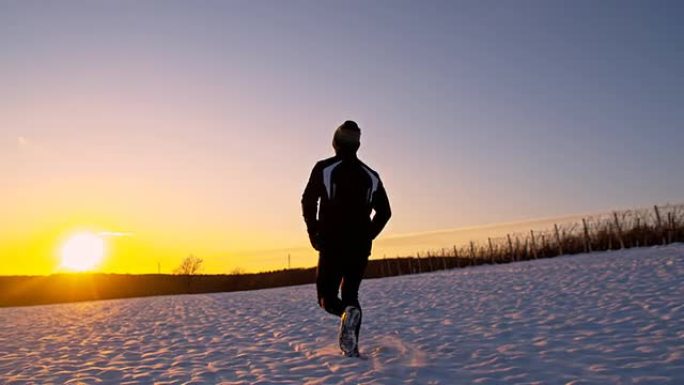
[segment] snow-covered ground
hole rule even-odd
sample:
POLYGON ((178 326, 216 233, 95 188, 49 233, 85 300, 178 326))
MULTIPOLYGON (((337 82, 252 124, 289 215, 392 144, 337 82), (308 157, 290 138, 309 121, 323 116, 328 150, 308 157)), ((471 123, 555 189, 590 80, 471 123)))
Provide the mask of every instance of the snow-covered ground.
POLYGON ((117 300, 59 305, 0 309, 0 383, 73 384, 180 384, 184 383, 231 384, 407 384, 684 384, 684 245, 593 254, 495 266, 488 266, 428 274, 363 281, 364 322, 361 338, 362 359, 340 357, 336 345, 337 320, 316 307, 314 285, 248 292, 117 300))

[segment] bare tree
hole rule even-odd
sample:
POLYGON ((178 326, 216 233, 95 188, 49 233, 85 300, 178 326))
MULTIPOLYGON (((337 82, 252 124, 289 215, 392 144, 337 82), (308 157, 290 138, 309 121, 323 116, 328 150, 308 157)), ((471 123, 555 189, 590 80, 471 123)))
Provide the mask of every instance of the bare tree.
POLYGON ((243 268, 239 267, 235 267, 230 273, 232 275, 241 275, 245 274, 245 270, 243 268))
POLYGON ((175 269, 174 273, 180 275, 195 275, 199 273, 202 267, 203 260, 202 259, 191 254, 185 258, 183 260, 179 266, 175 269))

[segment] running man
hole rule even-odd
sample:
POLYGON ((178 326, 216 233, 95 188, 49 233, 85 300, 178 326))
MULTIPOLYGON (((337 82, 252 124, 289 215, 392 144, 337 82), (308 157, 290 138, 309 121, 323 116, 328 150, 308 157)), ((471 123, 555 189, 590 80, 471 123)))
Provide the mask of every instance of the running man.
POLYGON ((360 129, 354 121, 346 121, 336 129, 333 139, 334 157, 319 161, 314 167, 302 197, 302 210, 311 244, 319 253, 316 284, 319 307, 341 318, 339 344, 343 353, 349 357, 358 356, 358 339, 362 317, 361 307, 358 298, 358 292, 371 251, 372 241, 379 235, 391 216, 391 212, 388 197, 378 174, 357 158, 357 151, 360 146, 360 129), (341 300, 337 295, 341 290, 341 300))

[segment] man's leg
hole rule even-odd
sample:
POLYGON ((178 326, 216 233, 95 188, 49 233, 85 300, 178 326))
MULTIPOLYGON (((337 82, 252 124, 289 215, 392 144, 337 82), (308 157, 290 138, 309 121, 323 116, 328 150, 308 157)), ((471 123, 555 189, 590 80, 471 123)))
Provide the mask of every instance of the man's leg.
POLYGON ((338 259, 328 254, 322 253, 319 256, 319 261, 317 271, 316 283, 318 300, 319 306, 328 312, 339 317, 343 314, 345 307, 341 300, 338 297, 338 293, 342 279, 343 271, 339 266, 338 259))
POLYGON ((341 289, 342 295, 342 305, 344 309, 348 306, 353 306, 359 309, 360 314, 359 321, 356 326, 356 334, 357 342, 359 334, 362 318, 362 313, 360 303, 358 297, 358 293, 360 286, 367 264, 367 257, 350 256, 351 261, 345 264, 343 271, 343 276, 341 289))
POLYGON ((349 256, 351 261, 345 262, 342 271, 343 271, 341 288, 342 302, 344 306, 354 306, 360 309, 361 307, 358 298, 358 293, 360 286, 367 264, 367 257, 363 258, 359 258, 355 256, 349 256))

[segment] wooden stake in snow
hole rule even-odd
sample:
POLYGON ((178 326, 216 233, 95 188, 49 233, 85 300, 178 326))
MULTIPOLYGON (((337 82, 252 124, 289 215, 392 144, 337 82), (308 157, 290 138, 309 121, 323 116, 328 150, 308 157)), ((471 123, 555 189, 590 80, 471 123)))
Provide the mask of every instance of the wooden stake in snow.
POLYGON ((488 237, 488 242, 489 252, 491 260, 491 263, 494 264, 494 252, 492 243, 491 238, 488 237))
POLYGON ((563 253, 562 243, 561 240, 558 227, 557 224, 554 224, 555 235, 557 243, 559 255, 562 255, 563 253))
POLYGON ((618 217, 617 212, 614 212, 613 214, 615 226, 617 234, 621 249, 622 249, 626 248, 623 241, 622 230, 618 217))
POLYGON ((456 267, 459 268, 460 268, 459 260, 459 256, 457 247, 454 245, 453 247, 454 257, 456 261, 456 267))
POLYGON ((587 252, 591 252, 592 250, 590 240, 587 223, 585 218, 582 218, 583 229, 584 235, 584 239, 585 245, 584 249, 585 253, 587 252))
POLYGON ((473 241, 470 241, 470 256, 472 261, 474 262, 475 260, 475 254, 474 245, 473 241))
POLYGON ((635 247, 639 247, 639 240, 638 235, 641 231, 640 230, 640 217, 636 217, 636 221, 635 228, 637 232, 637 236, 635 237, 630 237, 632 240, 632 247, 637 246, 635 247))
POLYGON ((667 231, 668 237, 668 243, 672 243, 672 235, 674 228, 674 220, 673 216, 671 212, 668 212, 668 233, 667 231))
POLYGON ((654 206, 654 207, 656 218, 656 227, 657 233, 659 233, 662 238, 662 244, 666 244, 666 240, 662 230, 662 222, 659 209, 657 205, 654 206))
POLYGON ((514 256, 513 247, 511 239, 510 234, 507 234, 507 239, 509 251, 509 260, 513 261, 514 260, 514 256))

